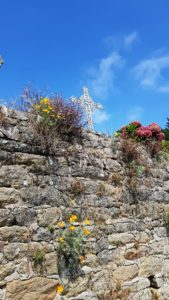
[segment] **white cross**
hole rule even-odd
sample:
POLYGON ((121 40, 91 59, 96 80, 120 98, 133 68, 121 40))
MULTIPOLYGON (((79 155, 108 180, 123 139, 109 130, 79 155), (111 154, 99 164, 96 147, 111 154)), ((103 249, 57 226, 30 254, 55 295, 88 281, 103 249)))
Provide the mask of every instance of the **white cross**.
POLYGON ((93 127, 94 123, 93 121, 92 114, 95 108, 96 109, 103 109, 103 106, 100 104, 95 103, 91 97, 89 95, 89 89, 87 87, 83 87, 83 95, 78 99, 75 97, 71 97, 71 101, 74 103, 78 103, 85 109, 86 113, 88 128, 89 130, 93 131, 93 127))

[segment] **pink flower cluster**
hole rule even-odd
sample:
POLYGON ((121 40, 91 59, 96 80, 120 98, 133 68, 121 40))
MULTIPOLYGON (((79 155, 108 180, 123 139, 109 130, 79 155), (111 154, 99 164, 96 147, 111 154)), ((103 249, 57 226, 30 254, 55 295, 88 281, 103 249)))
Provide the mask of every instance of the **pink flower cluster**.
POLYGON ((134 121, 129 124, 134 125, 138 128, 142 126, 142 124, 138 121, 134 121))
POLYGON ((144 138, 148 138, 152 137, 152 133, 151 129, 147 126, 142 126, 136 131, 136 135, 139 137, 144 138))
POLYGON ((119 132, 122 138, 133 138, 138 141, 147 140, 152 140, 161 141, 165 139, 165 136, 163 132, 161 132, 161 128, 160 127, 157 123, 153 123, 148 126, 142 126, 142 124, 141 123, 137 121, 134 121, 129 124, 129 125, 122 127, 120 131, 119 132))
POLYGON ((161 132, 161 130, 160 126, 156 123, 153 123, 148 126, 141 126, 136 132, 136 133, 138 137, 142 137, 147 139, 148 138, 153 138, 158 141, 161 141, 165 139, 165 136, 163 132, 161 132))

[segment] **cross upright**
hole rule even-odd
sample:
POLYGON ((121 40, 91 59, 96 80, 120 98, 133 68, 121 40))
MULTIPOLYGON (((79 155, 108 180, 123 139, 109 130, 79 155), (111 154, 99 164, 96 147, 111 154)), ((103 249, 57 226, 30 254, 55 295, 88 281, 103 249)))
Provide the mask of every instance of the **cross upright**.
POLYGON ((83 95, 78 99, 75 97, 71 97, 71 101, 74 103, 79 103, 85 110, 87 119, 88 129, 92 131, 93 131, 93 126, 94 124, 92 116, 94 109, 103 109, 103 106, 101 104, 95 103, 91 97, 89 95, 89 89, 87 87, 83 87, 83 95))

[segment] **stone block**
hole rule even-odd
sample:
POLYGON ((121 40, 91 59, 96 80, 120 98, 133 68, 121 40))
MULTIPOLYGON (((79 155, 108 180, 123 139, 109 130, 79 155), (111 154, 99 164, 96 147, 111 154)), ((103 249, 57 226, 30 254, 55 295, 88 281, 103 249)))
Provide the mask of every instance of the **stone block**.
POLYGON ((0 239, 1 241, 16 242, 28 242, 30 239, 30 233, 28 229, 29 228, 16 226, 9 227, 5 226, 5 227, 0 228, 0 239))
POLYGON ((20 281, 22 280, 14 280, 13 282, 9 282, 6 287, 6 298, 9 300, 52 300, 55 298, 56 294, 56 285, 58 284, 58 280, 45 278, 41 277, 35 277, 28 280, 20 281))
POLYGON ((4 208, 11 204, 17 204, 15 203, 19 204, 20 203, 21 205, 21 200, 20 193, 19 191, 13 188, 1 187, 0 190, 0 208, 4 208))

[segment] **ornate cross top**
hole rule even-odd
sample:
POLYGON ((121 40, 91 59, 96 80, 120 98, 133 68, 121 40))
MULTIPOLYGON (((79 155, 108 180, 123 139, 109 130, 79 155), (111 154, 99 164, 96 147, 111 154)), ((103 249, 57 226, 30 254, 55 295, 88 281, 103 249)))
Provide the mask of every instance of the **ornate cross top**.
POLYGON ((92 114, 95 108, 96 109, 103 109, 103 106, 100 104, 95 103, 91 97, 89 95, 89 89, 87 87, 83 87, 83 95, 78 99, 75 97, 71 97, 71 101, 74 103, 78 103, 85 109, 86 113, 88 128, 92 131, 93 131, 93 127, 94 123, 93 121, 92 114))

